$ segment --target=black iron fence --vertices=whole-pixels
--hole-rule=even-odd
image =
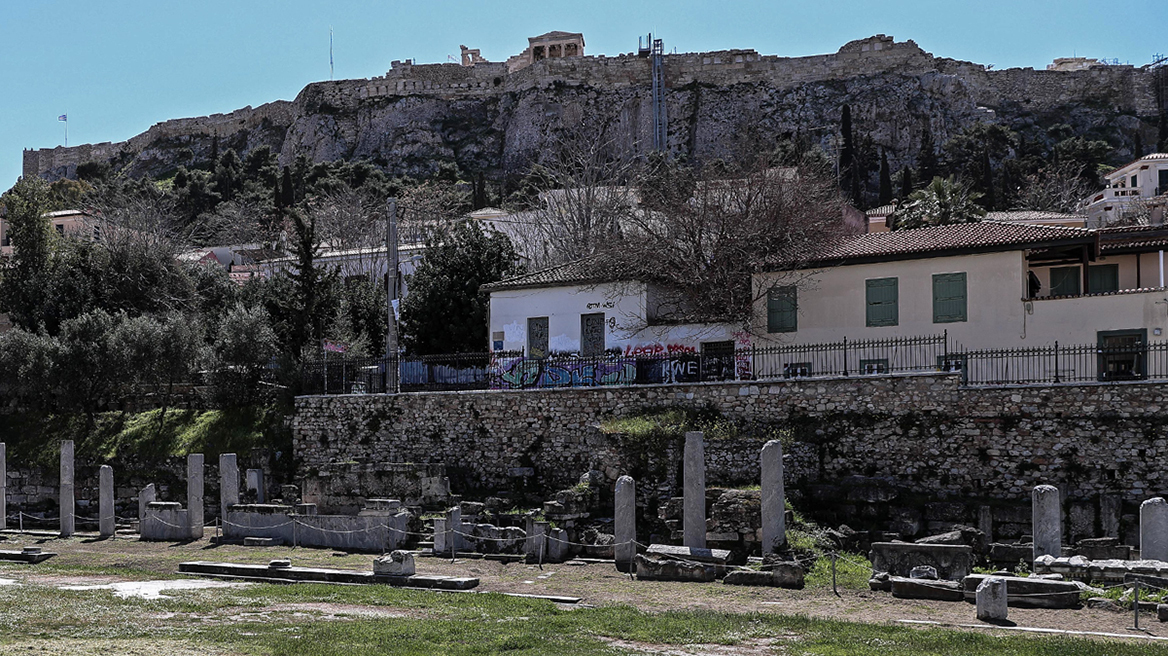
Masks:
[[[1168,380],[1168,342],[1125,341],[1117,344],[1064,345],[1011,349],[969,350],[950,343],[947,334],[929,336],[760,347],[710,352],[695,349],[682,352],[627,355],[615,352],[594,356],[560,355],[538,358],[515,352],[471,353],[392,358],[334,358],[304,364],[302,394],[345,394],[496,389],[526,389],[730,381],[761,381],[800,378],[874,376],[916,372],[961,372],[963,385],[991,385]]]

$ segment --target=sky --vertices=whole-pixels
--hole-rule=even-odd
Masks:
[[[68,114],[69,145],[125,140],[164,120],[218,113],[293,97],[309,82],[329,79],[329,30],[333,30],[335,79],[382,76],[394,59],[436,64],[459,56],[459,44],[481,49],[484,57],[497,62],[526,48],[526,38],[556,29],[584,33],[587,53],[612,55],[636,50],[638,36],[652,31],[672,53],[751,47],[763,54],[801,56],[834,52],[847,41],[880,33],[915,42],[933,55],[1005,67],[1043,68],[1056,57],[1089,56],[1144,66],[1158,53],[1168,54],[1168,6],[1164,0],[1130,0],[1123,2],[1030,0],[837,0],[831,3],[752,0],[721,2],[634,0],[581,0],[573,3],[477,1],[215,0],[0,0],[0,190],[10,187],[21,173],[22,149],[61,146],[66,125],[57,116]]]

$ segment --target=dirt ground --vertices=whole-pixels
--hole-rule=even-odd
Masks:
[[[691,583],[635,581],[608,564],[547,564],[540,566],[478,559],[418,557],[417,573],[478,577],[480,591],[580,597],[586,605],[625,604],[649,611],[685,609],[794,614],[867,623],[934,622],[949,626],[979,625],[985,627],[971,630],[1010,633],[978,621],[971,603],[896,599],[888,593],[842,588],[837,598],[828,587],[791,590]],[[154,576],[175,577],[180,562],[196,560],[243,563],[264,563],[275,558],[290,558],[293,565],[370,571],[375,554],[345,554],[324,549],[214,545],[208,539],[186,543],[147,543],[133,539],[99,540],[83,537],[63,539],[5,533],[0,540],[0,549],[20,549],[25,546],[39,546],[59,555],[39,565],[0,563],[0,577],[49,585],[104,585],[121,580],[145,580]],[[1010,609],[1010,621],[1020,627],[1168,638],[1168,624],[1159,624],[1153,612],[1140,615],[1141,632],[1133,631],[1133,613],[1084,608],[1067,610]],[[342,609],[302,609],[348,614],[386,614],[385,608],[346,607]]]

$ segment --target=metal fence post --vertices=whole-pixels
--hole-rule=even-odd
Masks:
[[[844,335],[842,345],[843,343],[843,376],[846,377],[848,376],[847,351],[847,339]]]
[[[1059,342],[1056,340],[1054,344],[1054,373],[1053,382],[1056,384],[1060,383],[1059,368]]]

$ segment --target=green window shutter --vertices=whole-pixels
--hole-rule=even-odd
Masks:
[[[870,327],[881,326],[893,326],[898,325],[898,278],[883,278],[881,279],[871,279],[866,281],[866,325]]]
[[[965,273],[933,274],[933,323],[963,322],[967,320],[967,289]]]
[[[1050,269],[1051,291],[1051,296],[1078,296],[1081,292],[1080,279],[1080,268],[1076,266],[1071,267],[1056,267]]]
[[[1106,264],[1102,265],[1091,266],[1088,268],[1089,286],[1088,293],[1102,293],[1118,291],[1119,287],[1118,282],[1118,264]]]
[[[797,291],[795,286],[785,286],[772,289],[768,292],[767,303],[767,331],[771,333],[784,332],[797,332]]]

